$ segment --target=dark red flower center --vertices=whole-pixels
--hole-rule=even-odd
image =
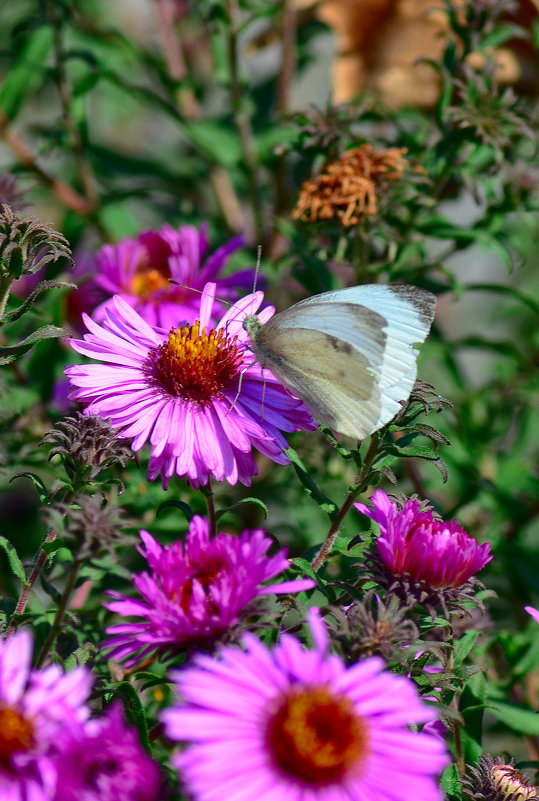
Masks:
[[[11,756],[16,753],[29,750],[34,745],[34,727],[31,721],[26,718],[17,710],[9,706],[0,706],[0,765],[4,765],[9,764]]]
[[[307,687],[286,696],[270,720],[267,733],[268,743],[277,764],[283,771],[297,779],[316,785],[338,781],[353,767],[357,767],[367,757],[369,741],[368,731],[365,721],[357,714],[351,701],[346,698],[337,696],[325,687]]]
[[[195,575],[181,586],[180,590],[175,593],[175,597],[179,599],[180,606],[187,613],[189,612],[192,600],[193,590],[193,582],[196,580],[202,587],[210,607],[212,604],[211,587],[225,567],[224,561],[219,557],[210,558],[205,561],[203,565],[197,567]]]
[[[204,328],[200,332],[200,324],[198,320],[192,325],[186,325],[181,328],[171,330],[167,341],[151,351],[149,360],[152,373],[168,394],[188,400],[202,406],[223,395],[224,389],[239,374],[242,362],[242,350],[238,342],[237,336],[229,336],[224,329],[217,330]]]

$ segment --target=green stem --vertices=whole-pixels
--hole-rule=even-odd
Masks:
[[[38,668],[42,666],[49,652],[55,641],[61,627],[68,604],[77,579],[82,562],[76,561],[70,574],[65,588],[50,631],[48,636],[41,650],[38,658],[36,664]]]
[[[208,516],[210,531],[210,538],[214,539],[217,533],[217,521],[215,509],[214,497],[210,482],[209,481],[207,486],[201,488],[205,497],[207,506]]]
[[[368,475],[378,449],[379,439],[378,434],[373,434],[366,454],[362,465],[359,470],[353,485],[336,517],[332,522],[327,536],[318,553],[311,564],[314,571],[318,571],[325,561],[329,554],[338,535],[341,526],[346,516],[350,510],[358,494],[365,489],[368,479]]]

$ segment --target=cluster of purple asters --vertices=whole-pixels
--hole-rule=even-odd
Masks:
[[[310,579],[283,582],[266,586],[261,585],[282,573],[289,565],[285,550],[280,550],[272,556],[267,555],[274,542],[260,529],[243,532],[239,537],[223,532],[210,539],[210,528],[207,519],[195,516],[190,523],[185,545],[178,541],[164,548],[146,531],[140,532],[143,543],[139,550],[147,562],[149,570],[133,577],[133,583],[141,598],[130,598],[111,591],[114,600],[106,604],[109,609],[123,617],[136,617],[136,622],[114,624],[107,629],[108,639],[104,644],[114,659],[127,659],[128,667],[157,650],[162,655],[188,649],[206,647],[238,623],[249,612],[251,603],[261,596],[296,592],[313,588],[315,583]]]
[[[56,664],[43,670],[32,669],[32,639],[27,630],[20,630],[10,639],[0,643],[0,798],[4,801],[158,801],[161,797],[161,780],[159,768],[143,750],[135,730],[127,726],[118,706],[110,706],[101,718],[91,718],[87,702],[93,683],[90,671],[80,666],[65,674]]]

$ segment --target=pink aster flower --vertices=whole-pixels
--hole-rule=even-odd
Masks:
[[[58,759],[59,780],[52,801],[159,801],[162,797],[162,785],[158,766],[148,755],[141,745],[136,730],[126,725],[119,705],[112,705],[106,712],[103,717],[89,721],[81,732],[70,740],[60,753]]]
[[[288,445],[282,433],[317,427],[305,406],[278,383],[274,376],[253,362],[252,353],[246,349],[248,337],[241,324],[245,316],[257,312],[264,294],[257,292],[238,301],[227,311],[215,327],[210,323],[216,284],[207,284],[201,297],[199,318],[194,324],[172,329],[167,335],[148,325],[119,295],[114,298],[102,326],[84,316],[89,333],[81,340],[70,340],[72,347],[81,354],[102,360],[105,364],[88,364],[69,367],[66,372],[75,388],[72,398],[89,404],[84,411],[88,414],[99,414],[117,428],[120,435],[132,439],[132,450],[139,451],[148,439],[152,447],[147,479],[153,480],[160,474],[165,489],[172,475],[186,476],[194,488],[208,484],[211,475],[218,480],[249,485],[250,477],[258,473],[251,451],[253,446],[280,465],[289,461],[283,451]],[[272,316],[274,309],[269,306],[258,316],[264,322]]]
[[[535,621],[536,620],[539,624],[539,610],[529,606],[525,606],[527,607],[524,607],[525,611],[529,613]]]
[[[410,801],[436,801],[442,798],[435,778],[448,762],[443,743],[433,735],[409,731],[408,725],[430,721],[433,711],[421,702],[412,680],[383,671],[383,660],[373,656],[347,668],[339,656],[330,654],[326,629],[313,609],[309,621],[315,648],[306,651],[293,636],[283,635],[278,645],[270,651],[251,633],[244,636],[245,650],[231,647],[222,649],[219,660],[200,654],[190,668],[172,673],[181,695],[176,705],[163,713],[166,732],[171,739],[191,743],[187,749],[172,759],[194,801],[257,799],[261,801]]]
[[[202,644],[220,635],[239,621],[248,604],[256,598],[268,594],[296,592],[314,587],[314,582],[309,579],[285,582],[262,587],[263,583],[282,573],[289,565],[284,549],[271,556],[266,555],[272,544],[262,529],[246,530],[239,536],[221,532],[211,540],[207,519],[195,516],[190,523],[184,547],[180,541],[164,548],[146,531],[140,532],[144,545],[138,549],[147,561],[150,571],[132,577],[141,599],[129,598],[115,592],[108,593],[116,599],[105,606],[122,616],[135,616],[139,621],[114,625],[106,629],[110,637],[103,645],[111,650],[110,656],[119,659],[130,657],[129,665],[157,649],[164,653]]]
[[[237,288],[246,291],[252,284],[253,270],[240,271],[226,278],[218,278],[231,253],[243,246],[243,238],[238,235],[210,255],[206,223],[198,230],[192,225],[183,225],[176,230],[166,224],[156,230],[149,230],[139,234],[137,238],[125,238],[116,244],[103,246],[96,255],[96,275],[90,283],[80,289],[86,296],[92,291],[106,298],[94,311],[92,316],[99,322],[105,319],[106,310],[111,306],[112,296],[118,294],[143,317],[149,325],[169,328],[177,325],[183,320],[193,324],[198,315],[201,290],[208,281],[217,281],[217,296],[231,301],[237,298]],[[170,283],[168,279],[174,279],[180,286]],[[222,311],[222,306],[217,304],[216,312]]]
[[[92,681],[90,672],[81,667],[65,673],[56,665],[41,671],[32,670],[32,636],[24,629],[15,633],[11,639],[0,642],[0,798],[6,801],[50,801],[55,790],[57,779],[55,756],[64,741],[80,730],[89,712],[85,702],[91,690]]]
[[[359,511],[376,521],[380,528],[380,535],[374,542],[375,553],[373,561],[385,576],[386,583],[392,583],[391,590],[404,581],[410,590],[414,588],[420,592],[415,600],[428,604],[436,595],[441,603],[454,597],[492,558],[489,542],[480,546],[455,520],[448,523],[436,518],[431,511],[421,511],[420,501],[408,499],[400,511],[382,490],[377,489],[371,498],[374,509],[360,503],[354,504]]]

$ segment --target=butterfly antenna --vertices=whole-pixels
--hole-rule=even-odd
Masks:
[[[258,244],[257,247],[257,255],[253,285],[253,295],[256,290],[257,283],[260,270],[261,262],[262,249],[262,245]]]
[[[168,278],[168,282],[193,292],[197,293],[201,295],[209,295],[210,293],[205,292],[202,290],[200,290],[179,282],[172,278]],[[224,304],[229,307],[233,305],[233,302],[217,297],[213,298],[219,302]]]

